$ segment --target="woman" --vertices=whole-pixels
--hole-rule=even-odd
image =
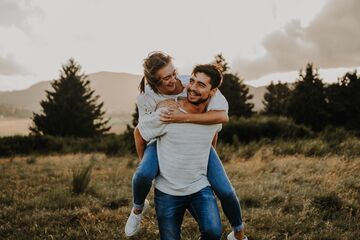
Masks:
[[[151,123],[156,124],[154,112],[158,103],[167,99],[174,99],[180,96],[186,96],[186,92],[184,87],[187,83],[187,79],[178,79],[176,71],[172,63],[171,57],[161,52],[153,52],[143,62],[144,76],[140,85],[140,94],[137,99],[137,104],[139,111],[139,125],[143,124],[151,127]],[[156,140],[151,140],[147,145],[138,128],[136,128],[134,134],[137,152],[141,162],[133,177],[133,208],[125,227],[125,232],[127,236],[132,236],[139,230],[141,218],[143,213],[148,206],[148,202],[146,198],[150,190],[153,180],[159,171],[156,147]],[[243,239],[243,225],[240,205],[235,192],[226,174],[219,158],[213,147],[210,151],[208,166],[208,179],[214,192],[220,200],[225,214],[229,220],[234,231],[229,234],[228,239]],[[161,114],[161,120],[165,123],[182,123],[211,124],[224,123],[228,121],[227,111],[228,107],[227,101],[221,93],[218,91],[210,100],[206,113],[196,114],[187,114],[177,112],[171,109],[167,112]],[[215,146],[217,137],[218,136],[214,136],[213,146]]]

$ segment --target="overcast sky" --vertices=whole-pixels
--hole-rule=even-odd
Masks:
[[[79,61],[86,73],[101,71],[125,72],[141,74],[142,61],[150,51],[163,50],[174,57],[175,64],[182,73],[188,73],[194,64],[210,62],[216,54],[222,52],[229,63],[232,71],[238,73],[252,85],[263,85],[272,80],[294,81],[300,68],[304,67],[308,61],[312,61],[320,70],[321,76],[327,81],[335,80],[347,71],[351,71],[360,66],[360,0],[226,0],[222,1],[212,0],[142,0],[75,0],[0,0],[0,90],[10,90],[26,88],[39,81],[57,78],[61,65],[71,57]]]

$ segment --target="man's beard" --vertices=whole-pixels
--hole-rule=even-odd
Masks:
[[[210,97],[210,95],[206,98],[200,98],[199,100],[195,101],[191,101],[189,98],[189,92],[190,92],[192,91],[188,91],[187,94],[187,98],[188,102],[192,104],[197,106],[203,103],[208,101]]]

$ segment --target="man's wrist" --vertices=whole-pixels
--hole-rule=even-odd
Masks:
[[[184,114],[183,115],[183,121],[181,122],[186,123],[190,122],[190,114],[186,113]]]

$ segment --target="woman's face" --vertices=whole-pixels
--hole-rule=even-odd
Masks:
[[[170,95],[176,90],[177,74],[177,72],[172,63],[172,61],[165,66],[159,70],[158,69],[157,75],[159,82],[157,86],[157,90],[158,89],[160,93]]]

